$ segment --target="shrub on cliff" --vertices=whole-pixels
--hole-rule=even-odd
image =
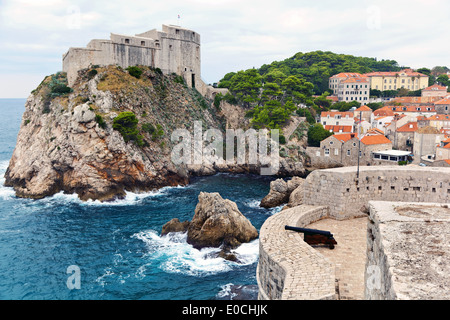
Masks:
[[[143,137],[139,133],[137,128],[138,120],[133,112],[121,112],[113,121],[113,129],[119,131],[123,137],[125,142],[127,142],[131,140],[136,142],[137,146],[144,146]]]
[[[136,66],[131,66],[126,69],[129,73],[132,76],[138,79],[140,78],[143,72],[142,69]]]

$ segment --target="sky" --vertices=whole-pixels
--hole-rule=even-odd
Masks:
[[[140,0],[117,1],[113,0],[0,0],[0,98],[27,98],[32,90],[37,87],[44,77],[62,70],[62,55],[71,47],[85,47],[91,39],[109,39],[110,32],[132,35],[154,29],[161,30],[163,24],[179,25],[199,33],[201,37],[202,79],[207,83],[218,82],[226,73],[249,69],[292,57],[295,53],[319,50],[352,55],[396,60],[400,65],[415,68],[441,66],[450,66],[450,40],[447,32],[450,28],[450,0],[343,0],[339,1],[319,0],[312,1],[264,0]]]

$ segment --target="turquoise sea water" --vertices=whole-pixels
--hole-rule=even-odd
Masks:
[[[280,209],[264,209],[259,207],[259,201],[267,194],[272,177],[221,174],[193,179],[190,185],[185,187],[164,188],[154,192],[142,194],[129,193],[125,199],[105,204],[97,202],[81,202],[76,195],[59,194],[40,200],[33,200],[16,198],[12,189],[3,186],[5,172],[14,148],[24,109],[25,99],[0,99],[0,198],[0,300],[42,299],[125,300],[147,299],[152,300],[187,300],[233,299],[232,286],[256,285],[256,268],[258,257],[258,239],[235,250],[241,263],[230,262],[213,256],[217,249],[207,248],[200,251],[187,244],[184,234],[170,234],[164,237],[160,236],[162,226],[172,218],[178,218],[182,221],[191,219],[201,191],[218,192],[224,197],[236,202],[240,210],[258,230],[266,219]],[[80,289],[69,289],[66,282],[72,274],[67,272],[68,267],[75,265],[80,269]],[[250,296],[255,297],[254,290]]]

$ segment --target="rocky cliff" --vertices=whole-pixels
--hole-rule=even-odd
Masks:
[[[176,129],[193,130],[194,121],[201,121],[204,128],[214,128],[225,132],[226,128],[237,126],[246,129],[249,125],[244,112],[240,107],[223,104],[218,108],[193,89],[187,87],[179,76],[162,74],[158,69],[140,67],[141,74],[135,74],[116,66],[94,67],[80,71],[78,79],[72,88],[68,88],[63,74],[48,76],[28,98],[16,146],[5,175],[5,185],[13,187],[18,197],[41,198],[60,192],[77,193],[82,200],[90,199],[109,200],[125,195],[126,191],[146,191],[168,186],[187,184],[190,176],[197,174],[212,174],[218,171],[257,172],[258,168],[253,166],[197,166],[175,165],[171,160],[171,133]],[[287,156],[281,160],[280,175],[301,175],[304,171],[301,157]],[[129,117],[116,121],[126,112]]]

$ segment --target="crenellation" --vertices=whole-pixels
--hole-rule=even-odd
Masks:
[[[209,90],[202,80],[201,73],[200,35],[194,31],[175,26],[162,25],[162,32],[155,29],[137,35],[126,35],[115,33],[110,33],[110,40],[97,39],[91,40],[85,48],[70,48],[63,56],[63,71],[67,73],[69,86],[73,86],[80,70],[88,68],[93,65],[105,66],[112,65],[117,65],[123,68],[128,68],[129,66],[142,65],[161,69],[164,74],[175,73],[184,77],[186,84],[190,87],[194,87],[203,94]]]

